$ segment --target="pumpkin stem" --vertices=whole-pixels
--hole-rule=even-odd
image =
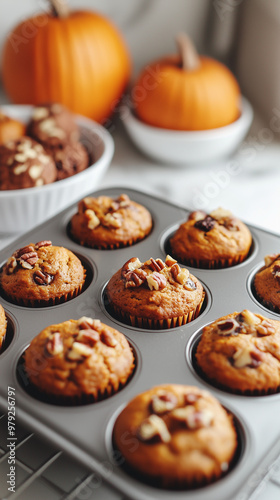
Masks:
[[[53,13],[55,17],[63,18],[68,17],[69,13],[69,8],[66,0],[49,0],[52,8]]]
[[[194,45],[190,39],[185,33],[180,33],[182,34],[177,35],[176,40],[180,57],[182,62],[182,69],[188,71],[197,69],[200,65],[199,55],[196,50]]]

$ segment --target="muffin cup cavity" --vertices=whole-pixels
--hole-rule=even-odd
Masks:
[[[249,276],[247,282],[247,287],[249,294],[254,301],[260,306],[264,308],[267,311],[272,312],[278,315],[280,314],[280,304],[279,307],[266,300],[257,293],[254,283],[255,278],[257,273],[261,271],[261,270],[265,268],[265,267],[262,262],[255,268]],[[280,303],[280,298],[279,300],[279,305]]]
[[[10,315],[5,311],[6,318],[7,322],[6,332],[4,338],[3,336],[2,344],[0,348],[0,355],[4,353],[8,348],[12,342],[15,336],[15,329],[16,329],[14,321]]]

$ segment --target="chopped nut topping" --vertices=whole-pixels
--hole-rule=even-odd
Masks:
[[[190,393],[186,393],[184,396],[184,400],[186,405],[190,405],[194,404],[197,400],[201,398],[201,396],[200,394]]]
[[[194,283],[189,277],[184,285],[184,288],[190,291],[192,291],[196,290],[197,287],[195,283]]]
[[[110,331],[106,329],[107,330],[103,330],[101,334],[101,341],[109,347],[113,347],[112,348],[116,347],[117,343],[118,343],[114,336]]]
[[[232,318],[222,320],[217,323],[218,332],[216,332],[220,335],[226,336],[231,335],[237,335],[239,331],[239,326],[240,326],[237,320]]]
[[[151,415],[141,423],[137,431],[138,438],[144,441],[151,441],[154,437],[158,437],[162,442],[167,443],[171,440],[171,436],[165,423],[161,418],[154,414]]]
[[[209,232],[215,225],[215,220],[209,215],[207,215],[203,220],[199,220],[195,222],[194,227],[205,232]]]
[[[157,272],[153,272],[153,273],[147,276],[147,282],[150,290],[160,290],[166,287],[167,283],[165,276]]]
[[[177,263],[177,261],[169,255],[167,255],[165,260],[165,264],[169,267],[173,266],[173,264]]]
[[[52,242],[49,240],[44,240],[37,242],[35,245],[35,250],[37,250],[42,247],[48,246],[52,246]]]
[[[32,165],[29,169],[28,174],[29,172],[29,176],[33,179],[37,179],[42,174],[43,168],[41,165]]]
[[[259,324],[261,321],[257,316],[250,311],[248,310],[243,310],[236,318],[237,321],[240,322],[244,322],[248,325],[253,326]]]
[[[86,217],[88,220],[87,227],[91,230],[95,229],[100,223],[100,220],[92,209],[86,209],[84,213]]]
[[[212,211],[209,215],[213,218],[217,220],[232,217],[232,215],[231,211],[223,209],[224,208],[219,207],[219,208]]]
[[[28,269],[32,269],[37,261],[38,260],[38,256],[36,252],[33,251],[33,252],[26,253],[21,255],[18,262],[23,268]]]
[[[137,287],[139,286],[147,280],[147,273],[142,269],[136,269],[133,271],[128,271],[125,275],[125,288]]]
[[[63,352],[63,344],[62,339],[59,332],[54,332],[48,340],[47,338],[47,342],[45,346],[46,351],[51,355],[54,356]]]
[[[165,266],[165,264],[160,258],[156,259],[151,258],[144,264],[147,265],[154,271],[160,272]]]
[[[34,247],[32,245],[28,245],[28,246],[23,247],[15,251],[13,255],[16,257],[14,258],[18,258],[22,255],[27,253],[32,252],[34,251]]]
[[[180,284],[184,285],[187,281],[189,277],[189,272],[187,269],[181,268],[177,263],[172,265],[171,270],[172,278],[173,276],[174,280]]]
[[[178,401],[176,396],[172,393],[164,392],[166,391],[161,391],[153,397],[150,404],[152,412],[159,415],[162,414],[166,413],[173,410],[177,405]]]
[[[275,278],[280,279],[280,266],[279,264],[275,264],[273,268],[272,273],[273,274]]]
[[[71,348],[68,352],[67,355],[67,359],[75,361],[82,361],[83,359],[92,355],[93,351],[91,348],[84,344],[79,342],[74,342]]]
[[[194,220],[196,221],[203,220],[206,216],[207,215],[206,212],[198,210],[196,211],[194,211],[189,214],[188,220]]]
[[[237,368],[243,368],[247,366],[248,367],[255,368],[259,366],[262,362],[263,358],[263,355],[261,351],[256,348],[252,348],[251,346],[246,346],[245,348],[241,348],[236,351],[233,355],[233,365]]]
[[[196,410],[191,406],[185,406],[187,407],[178,408],[173,411],[171,415],[176,420],[185,424],[187,428],[192,429],[190,430],[195,430],[199,429],[203,427],[208,427],[212,424],[214,417],[213,413],[209,410],[205,409],[200,410]]]
[[[107,213],[102,219],[102,225],[110,227],[119,228],[121,227],[122,223],[122,218],[121,214],[117,213]]]
[[[12,274],[17,266],[17,261],[15,257],[13,256],[9,258],[6,264],[6,273],[8,274]]]
[[[121,273],[122,277],[125,277],[127,273],[127,272],[132,271],[136,270],[134,269],[139,269],[142,265],[141,261],[136,257],[134,257],[130,259],[123,265]]]
[[[80,329],[92,329],[98,331],[101,329],[101,321],[97,319],[93,319],[89,317],[83,316],[78,321],[78,325]]]
[[[34,280],[37,285],[48,285],[53,281],[54,277],[54,276],[42,271],[42,270],[39,269],[34,272],[33,277]]]
[[[100,336],[98,332],[97,331],[90,328],[91,329],[83,329],[81,330],[76,338],[77,341],[81,341],[82,343],[90,345],[92,347],[100,340]]]
[[[257,325],[256,329],[259,336],[265,336],[270,335],[275,333],[275,328],[272,323],[266,320],[264,320],[260,323],[262,324]]]
[[[279,254],[270,254],[272,255],[268,255],[264,257],[265,266],[268,267],[279,257]]]

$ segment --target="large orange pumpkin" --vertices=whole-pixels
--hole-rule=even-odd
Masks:
[[[205,130],[225,126],[236,120],[240,114],[240,91],[239,86],[234,76],[226,66],[211,58],[198,55],[187,35],[182,35],[178,38],[179,54],[164,58],[146,66],[141,72],[132,89],[132,99],[136,115],[144,122],[156,127],[179,130]]]
[[[34,104],[53,101],[62,103],[77,113],[85,115],[100,122],[106,119],[112,112],[123,92],[130,76],[130,58],[125,44],[119,32],[107,19],[100,15],[89,11],[69,11],[65,0],[50,0],[52,7],[52,12],[35,16],[19,24],[10,34],[4,46],[2,68],[3,81],[5,89],[12,102]]]

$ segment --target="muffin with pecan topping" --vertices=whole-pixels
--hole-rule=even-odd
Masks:
[[[219,319],[208,325],[204,329],[195,354],[196,362],[203,375],[212,384],[231,392],[248,395],[263,395],[278,392],[280,387],[280,321],[268,319],[259,314],[254,314],[246,309],[239,313],[235,312]]]
[[[253,290],[254,294],[259,302],[269,309],[277,313],[280,313],[280,254],[273,254],[265,256],[264,260],[265,264],[256,274],[254,278],[253,285]]]
[[[71,224],[71,233],[74,239],[82,245],[89,247],[101,249],[112,249],[131,245],[145,238],[150,232],[152,228],[152,217],[148,210],[143,206],[133,201],[126,194],[121,194],[118,198],[114,199],[107,196],[100,196],[96,198],[91,197],[87,197],[80,201],[78,207],[78,212],[72,217]]]
[[[232,417],[210,393],[193,386],[189,386],[170,384],[155,387],[137,396],[122,410],[115,423],[113,433],[114,446],[123,454],[127,471],[144,481],[161,488],[176,489],[184,489],[203,486],[220,478],[232,465],[237,449],[238,439]]]
[[[211,269],[214,268],[223,268],[233,266],[245,260],[250,250],[252,242],[252,237],[250,231],[246,225],[238,219],[234,217],[230,211],[219,208],[208,214],[201,211],[196,211],[191,213],[187,221],[180,225],[174,236],[170,239],[171,254],[181,262],[194,267]]]
[[[5,340],[7,327],[7,321],[4,309],[0,303],[0,352]]]
[[[34,244],[32,243],[15,251],[3,267],[0,276],[0,285],[6,299],[17,304],[27,306],[39,306],[52,305],[66,301],[74,297],[80,293],[85,281],[85,270],[79,258],[69,250],[63,247],[53,246],[51,241],[45,240]]]
[[[69,143],[74,143],[79,140],[80,136],[79,128],[75,121],[74,114],[66,107],[58,103],[47,103],[45,104],[38,105],[33,108],[31,118],[27,129],[29,135],[37,141],[48,147],[52,147],[63,146]]]
[[[106,300],[113,315],[126,323],[145,328],[158,329],[169,328],[183,325],[195,319],[201,311],[205,295],[202,284],[196,277],[190,274],[188,270],[179,266],[176,260],[168,255],[164,263],[160,258],[155,259],[151,258],[143,263],[135,256],[127,261],[119,271],[112,276],[106,288]]]
[[[23,137],[14,141],[9,141],[0,147],[0,190],[5,190],[20,189],[40,186],[54,182],[57,177],[56,167],[54,161],[46,152],[42,145],[28,137]]]
[[[69,320],[62,323],[49,326],[39,333],[31,342],[24,355],[24,367],[30,383],[37,396],[46,398],[48,402],[60,404],[79,404],[97,401],[115,393],[126,384],[134,369],[134,356],[129,344],[124,335],[118,331],[102,323],[97,319],[83,317],[77,320]]]

